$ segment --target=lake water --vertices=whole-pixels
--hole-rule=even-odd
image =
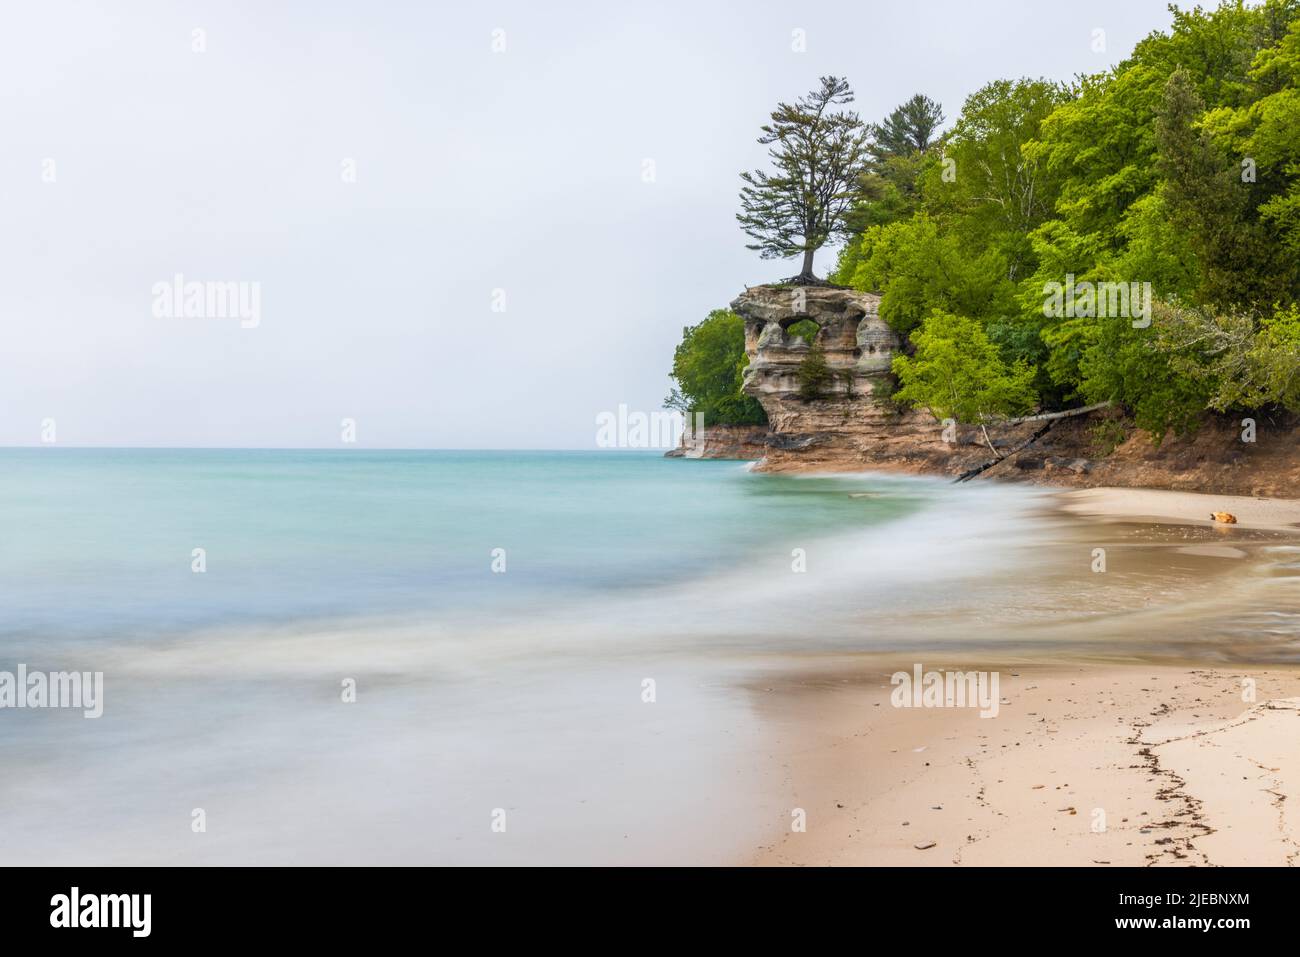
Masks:
[[[0,863],[635,863],[731,861],[789,816],[786,797],[772,788],[771,732],[755,702],[765,675],[864,652],[937,652],[972,665],[1064,653],[1085,657],[1294,662],[1300,655],[1300,550],[1287,534],[1083,520],[1060,513],[1044,490],[915,478],[759,476],[739,462],[667,460],[649,453],[285,451],[0,449],[0,669],[103,671],[104,716],[88,720],[75,710],[0,709]],[[1091,571],[1094,548],[1107,548],[1108,571]]]

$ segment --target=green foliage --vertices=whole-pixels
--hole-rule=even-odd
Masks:
[[[1293,305],[1264,322],[1248,354],[1249,377],[1250,388],[1239,397],[1219,396],[1216,401],[1223,404],[1238,404],[1248,407],[1255,407],[1278,404],[1294,412],[1300,412],[1300,307]]]
[[[901,334],[911,332],[935,309],[956,311],[969,316],[984,317],[1002,315],[1014,308],[1014,286],[1004,277],[1004,262],[996,249],[974,257],[956,234],[942,229],[936,220],[923,213],[907,220],[868,229],[858,241],[859,259],[849,283],[857,288],[883,291],[879,315]]]
[[[1279,406],[1300,412],[1300,307],[1293,305],[1258,322],[1251,314],[1238,312],[1218,313],[1203,309],[1161,305],[1156,309],[1157,347],[1181,375],[1197,383],[1208,393],[1208,406],[1219,411]]]
[[[846,216],[846,225],[852,234],[860,234],[873,226],[884,226],[910,217],[917,209],[921,199],[920,183],[938,160],[934,149],[937,131],[944,119],[941,105],[923,95],[917,94],[897,108],[879,124],[871,126],[871,141],[867,146],[870,157],[859,183],[855,204]],[[842,284],[849,284],[860,260],[860,243],[851,242],[842,247],[832,281]]]
[[[1240,188],[1247,193],[1246,210],[1257,217],[1262,236],[1257,242],[1271,256],[1254,267],[1292,302],[1300,279],[1296,264],[1300,261],[1300,18],[1295,18],[1273,46],[1264,47],[1256,55],[1248,76],[1260,96],[1240,105],[1219,107],[1205,115],[1201,125],[1217,146],[1246,166],[1253,164],[1253,179]]]
[[[1277,270],[1266,265],[1273,256],[1260,223],[1249,216],[1249,196],[1235,166],[1199,124],[1204,109],[1191,76],[1180,67],[1168,79],[1161,108],[1155,120],[1158,171],[1162,177],[1159,192],[1173,227],[1188,236],[1188,243],[1200,267],[1200,281],[1193,293],[1198,301],[1237,306],[1267,300],[1285,292],[1269,279],[1277,277]]]
[[[881,316],[914,342],[928,333],[935,311],[974,323],[1002,369],[1036,369],[1032,386],[1047,409],[1110,399],[1127,409],[1137,425],[1157,435],[1193,428],[1205,409],[1248,409],[1297,404],[1296,366],[1299,362],[1295,315],[1300,296],[1300,0],[1269,0],[1259,5],[1227,0],[1214,9],[1173,10],[1173,26],[1142,39],[1128,58],[1107,72],[1081,77],[1067,87],[1032,79],[992,81],[968,98],[951,129],[922,153],[907,152],[905,136],[882,136],[851,220],[856,233],[841,252],[835,281],[882,293]],[[1129,316],[1044,314],[1046,284],[1066,281],[1149,283],[1156,305],[1154,322],[1134,327]]]
[[[703,412],[705,424],[765,424],[766,416],[757,400],[741,391],[744,370],[748,360],[745,352],[743,319],[728,310],[713,310],[700,324],[684,328],[682,340],[675,351],[672,374],[678,385],[665,401],[665,406],[690,415]]]
[[[1149,328],[1134,328],[1132,323],[1123,319],[1109,319],[1091,324],[1082,339],[1079,363],[1079,393],[1086,402],[1112,401],[1130,410],[1136,425],[1151,432],[1158,443],[1170,429],[1178,433],[1190,432],[1205,409],[1210,394],[1205,382],[1178,372],[1176,356],[1158,347],[1159,331],[1167,320],[1167,310],[1162,304],[1153,310],[1152,323]]]
[[[835,379],[835,375],[828,365],[823,348],[818,344],[813,344],[808,353],[801,362],[796,371],[800,397],[806,401],[822,398],[829,394]]]
[[[858,238],[844,249],[835,276],[837,281],[882,293],[881,316],[896,330],[907,335],[937,308],[975,319],[986,325],[1004,359],[1039,366],[1047,352],[1034,325],[1023,325],[1016,278],[1036,262],[1028,233],[1049,215],[1056,190],[1056,179],[1024,152],[1045,119],[1066,95],[1059,86],[1039,80],[993,82],[969,97],[958,121],[939,149],[933,146],[917,164],[909,195],[898,188],[854,213],[863,224]],[[896,214],[913,207],[906,219]],[[1051,387],[1044,373],[1040,387]]]
[[[869,148],[873,157],[878,161],[925,152],[934,141],[937,130],[944,120],[942,107],[930,98],[918,93],[902,104],[880,123],[871,127],[872,142]]]
[[[872,398],[879,403],[886,403],[900,410],[901,404],[896,400],[897,388],[896,380],[892,377],[882,376],[874,381],[871,393]]]
[[[804,340],[807,343],[811,345],[816,335],[820,328],[817,323],[809,319],[803,319],[789,325],[784,331],[789,335],[793,335]]]
[[[978,321],[936,310],[924,322],[920,330],[913,335],[914,356],[896,356],[891,367],[902,385],[893,395],[895,401],[925,407],[938,419],[951,418],[964,423],[984,423],[1001,416],[1017,415],[1031,410],[1038,400],[1033,385],[1036,371],[1021,360],[1012,365],[1006,364]]]
[[[1034,263],[1028,234],[1052,215],[1061,180],[1054,168],[1040,162],[1028,147],[1039,134],[1042,123],[1067,98],[1066,90],[1045,80],[1015,80],[994,81],[970,96],[944,145],[943,158],[950,163],[950,182],[944,182],[942,164],[929,170],[929,180],[923,185],[932,213],[945,221],[945,226],[975,255],[995,250],[1000,255],[1006,279],[1015,281]]]
[[[1074,91],[1074,98],[1051,113],[1042,123],[1037,140],[1026,145],[1026,156],[1054,173],[1060,184],[1054,217],[1076,234],[1097,236],[1097,252],[1117,248],[1121,221],[1132,202],[1149,193],[1155,186],[1153,120],[1165,78],[1148,67],[1135,64],[1124,70],[1082,78]]]

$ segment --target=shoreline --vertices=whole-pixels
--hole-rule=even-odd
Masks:
[[[928,653],[856,655],[790,670],[755,690],[755,707],[768,723],[782,772],[777,790],[807,817],[805,833],[778,826],[742,862],[762,866],[1295,866],[1300,863],[1300,808],[1285,800],[1300,784],[1300,665],[1084,659],[1049,649],[1000,659],[949,650]],[[1300,501],[1127,488],[1062,489],[1055,496],[1062,511],[1116,522],[1214,526],[1210,511],[1230,511],[1239,523],[1217,527],[1298,531]],[[919,666],[928,671],[968,670],[1000,673],[998,715],[982,719],[975,707],[895,707],[890,676]]]
[[[939,424],[918,412],[892,413],[864,431],[846,430],[838,419],[814,416],[815,421],[797,421],[809,411],[799,404],[763,436],[752,427],[712,426],[698,442],[686,443],[672,457],[742,458],[755,462],[754,470],[767,473],[859,473],[869,470],[889,474],[931,475],[953,479],[966,474],[975,479],[1060,488],[1123,488],[1179,491],[1250,498],[1291,496],[1300,491],[1300,415],[1266,420],[1253,440],[1244,441],[1239,417],[1208,413],[1191,433],[1166,435],[1161,442],[1105,409],[1051,422],[1048,432],[1036,434],[1035,421],[989,428],[1004,457],[993,460],[979,430],[964,425],[945,442]]]
[[[1221,525],[1212,518],[1212,512],[1227,512],[1235,516],[1239,527],[1300,532],[1300,498],[1263,495],[1245,495],[1199,490],[1187,490],[1153,486],[1094,485],[1049,481],[1029,483],[1012,481],[1000,475],[983,480],[1005,486],[1022,485],[1054,492],[1060,497],[1064,510],[1070,513],[1126,521],[1147,521],[1164,524]],[[869,463],[843,468],[816,463],[805,469],[783,468],[776,470],[760,468],[762,460],[749,460],[755,473],[816,476],[899,476],[942,479],[951,477],[945,472],[915,468],[908,464]]]

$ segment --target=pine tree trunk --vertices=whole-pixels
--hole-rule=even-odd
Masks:
[[[815,278],[813,272],[813,266],[814,250],[805,248],[802,268],[798,278],[809,280]]]

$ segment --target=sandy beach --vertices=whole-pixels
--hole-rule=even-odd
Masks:
[[[807,833],[786,833],[757,851],[753,862],[768,865],[1263,865],[1292,866],[1300,857],[1300,821],[1285,800],[1300,782],[1300,673],[1289,670],[1241,670],[1089,665],[1009,666],[1001,670],[1003,703],[997,718],[981,719],[973,709],[901,709],[890,706],[889,662],[854,678],[805,675],[767,693],[766,707],[804,747],[792,750],[787,765],[790,805],[807,811]],[[1253,704],[1242,700],[1246,678],[1255,681]],[[898,661],[896,670],[911,671],[912,662]]]
[[[758,706],[774,727],[773,753],[791,809],[803,809],[806,831],[783,827],[746,862],[764,865],[863,865],[1294,866],[1300,859],[1300,812],[1289,798],[1300,784],[1300,671],[1289,665],[1206,666],[1205,662],[1073,660],[1047,652],[1003,660],[957,661],[951,647],[934,655],[844,657],[753,689]],[[1060,493],[1065,510],[1122,521],[1212,525],[1210,511],[1231,511],[1242,526],[1293,530],[1300,517],[1300,502],[1132,489],[1095,489]],[[975,707],[895,707],[893,674],[912,673],[918,664],[926,671],[997,671],[1000,700],[996,715],[982,718]]]
[[[1175,524],[1217,524],[1212,517],[1213,512],[1225,512],[1237,517],[1237,525],[1245,527],[1300,530],[1300,500],[1295,499],[1218,495],[1156,489],[1132,488],[1090,488],[1062,492],[1063,507],[1070,512],[1105,517],[1144,520]]]

